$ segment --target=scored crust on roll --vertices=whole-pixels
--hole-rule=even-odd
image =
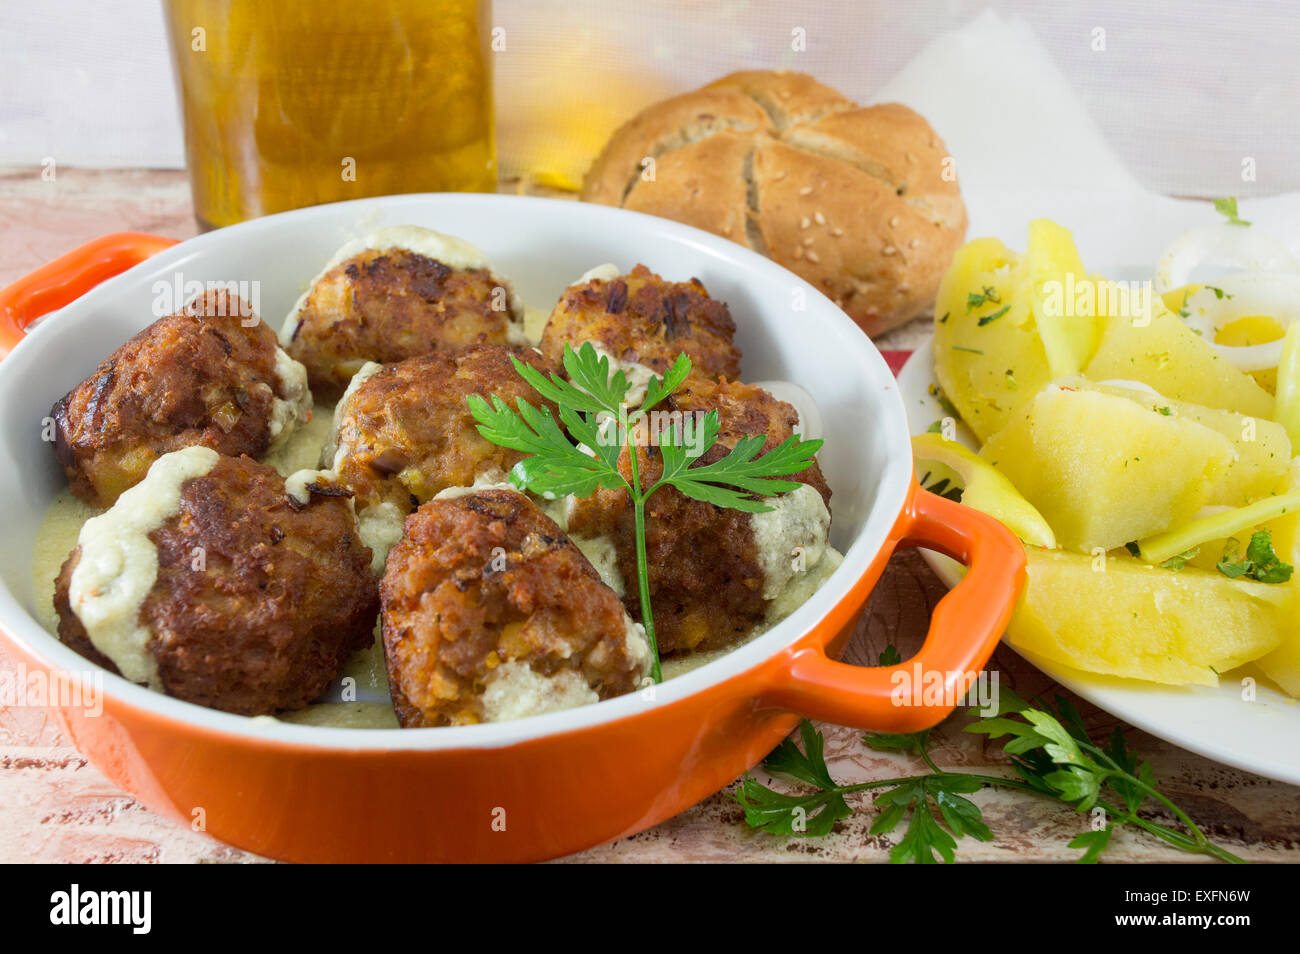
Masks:
[[[923,117],[899,103],[862,107],[807,75],[775,70],[734,73],[702,88],[648,107],[615,132],[587,174],[582,199],[654,214],[708,230],[758,251],[804,278],[837,303],[870,335],[882,334],[930,308],[946,265],[964,238],[967,220],[953,166],[944,144]]]

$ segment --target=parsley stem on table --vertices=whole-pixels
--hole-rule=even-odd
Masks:
[[[470,395],[466,400],[482,437],[526,455],[508,475],[513,486],[552,499],[564,496],[587,497],[601,488],[626,491],[633,507],[640,614],[652,655],[650,674],[655,683],[663,681],[651,603],[646,538],[646,502],[662,487],[671,486],[688,497],[720,507],[755,513],[773,510],[761,498],[796,490],[800,483],[786,478],[809,467],[823,442],[791,436],[769,452],[761,454],[768,435],[741,436],[725,456],[705,465],[698,462],[717,441],[721,425],[717,409],[708,411],[694,427],[694,441],[686,443],[686,419],[679,430],[675,422],[658,435],[636,425],[683,384],[691,370],[691,359],[683,352],[664,375],[651,377],[639,406],[629,411],[625,401],[630,385],[622,368],[612,371],[609,357],[598,353],[589,341],[576,350],[566,344],[562,364],[568,377],[545,373],[513,356],[515,371],[540,395],[558,407],[559,425],[548,409],[519,399],[514,410],[499,396]],[[639,432],[659,447],[662,475],[647,489],[643,488],[637,448]],[[624,477],[618,466],[623,450],[628,452],[629,477]]]
[[[872,749],[918,755],[932,773],[840,785],[831,778],[823,756],[824,738],[805,720],[800,724],[803,752],[788,738],[763,763],[768,772],[797,779],[819,790],[809,795],[780,794],[746,775],[735,795],[750,826],[778,835],[819,836],[831,833],[836,822],[853,814],[844,796],[857,792],[882,790],[873,801],[879,812],[869,830],[877,836],[891,832],[907,817],[905,833],[889,853],[892,862],[954,861],[958,839],[968,835],[983,842],[993,839],[978,806],[962,796],[989,786],[1060,800],[1080,813],[1101,810],[1106,822],[1071,839],[1069,847],[1084,850],[1079,862],[1092,863],[1108,848],[1113,830],[1126,824],[1143,831],[1182,851],[1237,864],[1244,860],[1212,842],[1178,805],[1156,789],[1149,763],[1140,763],[1117,727],[1107,749],[1092,743],[1073,704],[1058,695],[1055,710],[1043,703],[1037,709],[1004,688],[998,716],[968,725],[964,731],[986,735],[990,740],[1011,736],[1002,746],[1019,778],[942,770],[928,753],[929,730],[910,734],[868,733],[862,741]],[[1150,798],[1175,818],[1182,831],[1141,816],[1139,811]]]

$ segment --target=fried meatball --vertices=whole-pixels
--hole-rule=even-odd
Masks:
[[[477,343],[524,345],[522,306],[507,279],[495,273],[479,250],[458,239],[414,227],[386,228],[342,247],[290,313],[281,336],[287,351],[307,367],[310,385],[320,400],[337,401],[355,373],[367,362],[390,363],[436,351],[455,351]]]
[[[333,466],[339,477],[354,493],[359,510],[387,501],[397,504],[404,515],[448,487],[470,486],[483,475],[503,476],[524,456],[520,453],[490,442],[479,434],[467,403],[467,396],[499,397],[514,410],[520,398],[555,415],[555,405],[539,396],[516,371],[511,358],[518,358],[547,374],[558,373],[558,367],[531,349],[513,349],[482,344],[456,354],[435,353],[383,366],[357,383],[337,409]]]
[[[317,496],[301,506],[286,497],[284,479],[271,468],[247,458],[223,457],[206,448],[192,447],[161,457],[144,481],[122,495],[112,509],[88,522],[56,581],[55,606],[60,619],[59,638],[86,658],[168,695],[220,710],[251,716],[301,708],[317,698],[337,675],[350,654],[371,644],[378,607],[377,584],[369,569],[370,553],[359,541],[352,512],[345,499]]]
[[[657,641],[662,655],[722,648],[743,638],[764,622],[769,601],[824,553],[829,522],[830,491],[815,460],[809,468],[788,477],[807,486],[767,500],[776,508],[771,514],[752,514],[691,499],[669,485],[651,495],[646,507],[648,580]],[[693,467],[724,458],[743,436],[764,435],[763,454],[790,437],[799,418],[795,409],[754,385],[692,378],[645,421],[652,435],[673,423],[682,428],[676,416],[719,411],[720,431],[716,442]],[[601,489],[591,496],[569,502],[566,530],[581,544],[601,539],[612,542],[617,568],[623,580],[637,580],[633,507],[626,491]],[[652,437],[636,439],[641,485],[649,488],[662,474],[662,459]],[[633,618],[641,619],[636,586],[627,586],[622,597]],[[625,448],[620,461],[620,470],[630,481],[630,456]]]
[[[560,528],[525,495],[505,489],[462,492],[452,491],[421,506],[406,522],[405,536],[391,552],[381,586],[383,637],[394,706],[403,728],[501,721],[576,706],[627,693],[644,684],[651,658],[643,630],[627,616],[621,602]]]
[[[224,455],[260,457],[281,444],[312,413],[305,369],[279,349],[275,333],[237,297],[224,291],[212,291],[196,299],[177,314],[160,319],[119,347],[85,380],[56,403],[51,412],[55,430],[54,450],[67,475],[73,494],[92,505],[110,506],[122,492],[140,481],[157,457],[192,444],[209,447]]]
[[[586,280],[568,287],[551,313],[539,346],[545,355],[558,363],[562,361],[566,343],[577,349],[582,342],[591,342],[598,350],[624,365],[635,388],[639,378],[642,388],[649,373],[663,375],[683,351],[691,358],[693,373],[710,378],[739,376],[740,352],[733,342],[735,326],[726,303],[712,298],[697,279],[679,283],[668,282],[641,264],[622,277],[612,265],[590,271]]]

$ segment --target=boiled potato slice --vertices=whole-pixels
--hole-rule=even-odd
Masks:
[[[941,388],[965,422],[981,441],[1003,427],[1014,412],[1051,379],[1043,346],[1033,323],[1027,267],[1021,258],[996,239],[974,239],[957,252],[936,297],[934,350],[936,376]]]
[[[1260,669],[1289,695],[1294,698],[1300,698],[1300,619],[1296,619],[1289,630],[1284,633],[1283,640],[1278,647],[1255,662]]]
[[[1164,293],[1160,296],[1163,304],[1169,311],[1176,314],[1187,305],[1189,297],[1205,286],[1200,283],[1192,283],[1187,285],[1172,289]]]
[[[1291,439],[1293,448],[1300,442],[1300,324],[1293,323],[1286,329],[1279,366],[1276,370],[1276,418],[1286,429]]]
[[[1047,520],[1061,546],[1083,552],[1114,549],[1190,520],[1207,501],[1209,489],[1237,456],[1229,439],[1202,424],[1149,410],[1124,397],[1052,384],[1034,397],[1008,426],[992,437],[981,449],[980,456],[997,467]]]
[[[1025,542],[1049,548],[1056,546],[1055,537],[1048,523],[1036,509],[1024,499],[1008,479],[964,446],[954,441],[946,440],[939,434],[923,434],[912,438],[914,456],[918,460],[941,464],[957,476],[963,489],[961,502],[999,520]]]
[[[1276,650],[1295,623],[1293,587],[1230,579],[1218,573],[1188,568],[1178,571],[1156,568],[1126,556],[1090,556],[1028,547],[1028,584],[1007,630],[1007,640],[1013,647],[1084,671],[1169,684],[1217,685],[1219,674]]]
[[[1207,497],[1207,504],[1238,507],[1274,494],[1287,482],[1292,455],[1292,445],[1284,427],[1276,422],[1163,397],[1145,390],[1105,384],[1094,385],[1080,381],[1072,386],[1091,388],[1129,398],[1156,412],[1197,422],[1222,434],[1233,443],[1238,456],[1216,480]]]
[[[1215,338],[1216,343],[1231,346],[1248,346],[1275,341],[1283,337],[1284,330],[1281,324],[1273,316],[1258,315],[1256,316],[1244,316],[1229,323],[1219,331]],[[1264,390],[1271,394],[1276,395],[1278,380],[1278,373],[1276,367],[1247,372]]]
[[[1300,698],[1300,576],[1293,576],[1290,586],[1294,595],[1297,613],[1280,646],[1257,662],[1258,667],[1292,697]],[[1300,566],[1300,510],[1295,510],[1273,520],[1266,524],[1271,533],[1274,551],[1281,560],[1294,566]],[[1292,469],[1292,489],[1300,489],[1300,461],[1296,461]]]
[[[1097,351],[1085,369],[1086,376],[1095,381],[1114,379],[1138,381],[1171,398],[1261,418],[1273,418],[1273,398],[1254,379],[1235,368],[1158,301],[1153,301],[1149,323],[1126,317],[1113,317],[1106,319]]]
[[[1033,302],[1033,317],[1043,344],[1051,374],[1056,377],[1079,373],[1096,350],[1100,337],[1101,325],[1097,317],[1096,280],[1090,277],[1084,267],[1070,232],[1050,219],[1036,219],[1029,224],[1027,255]]]

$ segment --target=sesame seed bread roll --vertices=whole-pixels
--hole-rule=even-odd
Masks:
[[[648,107],[615,132],[587,174],[582,199],[654,214],[698,227],[745,245],[800,275],[837,303],[871,336],[882,334],[931,309],[939,281],[965,236],[967,220],[953,165],[942,141],[922,116],[897,103],[863,107],[805,74],[780,71],[750,71],[731,74],[705,87]]]

